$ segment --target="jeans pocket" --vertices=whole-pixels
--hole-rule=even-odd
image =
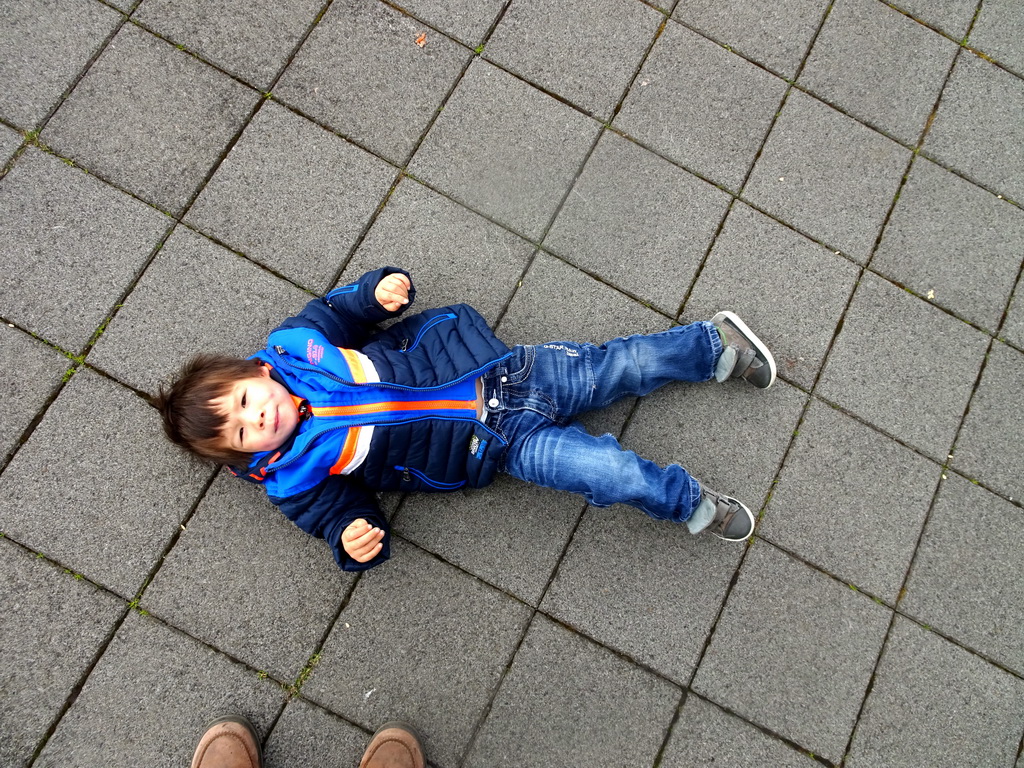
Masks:
[[[523,345],[516,349],[521,351],[522,364],[518,370],[507,372],[502,378],[502,383],[511,385],[518,384],[525,380],[531,373],[536,357],[536,348],[531,345]],[[509,361],[513,366],[519,363],[515,356]]]

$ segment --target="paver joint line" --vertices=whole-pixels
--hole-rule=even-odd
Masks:
[[[910,615],[899,608],[898,603],[902,600],[905,593],[905,588],[900,590],[898,599],[890,603],[864,589],[847,582],[784,546],[762,535],[758,535],[757,539],[763,541],[784,553],[791,558],[822,574],[831,580],[858,593],[862,593],[876,603],[892,610],[894,615],[915,623],[923,629],[927,630],[973,655],[978,657],[1009,675],[1024,680],[1024,675],[1004,665],[997,659],[946,634]],[[941,482],[936,491],[936,498],[941,490]]]

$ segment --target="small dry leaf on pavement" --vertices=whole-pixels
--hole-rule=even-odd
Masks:
[[[421,33],[416,39],[415,41],[418,46],[422,48],[426,45],[426,33]]]

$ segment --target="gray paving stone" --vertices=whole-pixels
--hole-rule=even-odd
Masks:
[[[262,107],[190,210],[186,221],[278,272],[316,291],[325,291],[396,176],[392,166],[271,101]]]
[[[891,140],[795,89],[790,95],[753,171],[744,194],[744,199],[828,246],[839,249],[861,262],[868,257],[894,197],[910,156],[909,152]]]
[[[1024,374],[1024,354],[996,341],[989,356],[981,382],[975,394],[956,446],[952,466],[1015,500],[1024,499],[1024,452],[1021,447],[1024,436],[1024,413],[1020,408],[1020,383]]]
[[[142,607],[176,627],[285,682],[294,681],[304,667],[339,608],[353,577],[339,569],[327,544],[297,529],[267,499],[263,489],[245,484],[222,471],[143,596]],[[209,599],[211,589],[216,592],[216,599]]]
[[[38,743],[57,716],[69,696],[125,608],[124,604],[84,581],[78,581],[47,562],[39,560],[7,541],[0,540],[0,576],[4,584],[4,609],[0,617],[0,647],[4,647],[4,664],[0,676],[0,729],[5,734],[0,743],[0,763],[11,768],[27,767]]]
[[[267,768],[283,768],[287,766],[311,766],[338,767],[357,766],[371,737],[359,729],[320,708],[314,706],[299,698],[291,700],[270,735],[264,749],[264,758]]]
[[[916,766],[1007,766],[1015,759],[1024,722],[1024,683],[906,619],[898,618],[883,654],[871,693],[868,697],[846,764],[854,768],[869,766],[896,768]]]
[[[73,364],[70,360],[52,348],[32,339],[28,334],[0,323],[0,369],[6,373],[0,381],[0,459],[5,456],[16,447],[22,434],[56,389],[65,373]]]
[[[977,8],[977,2],[973,0],[897,0],[892,4],[915,18],[948,34],[955,40],[959,41],[964,36]]]
[[[508,344],[536,344],[561,339],[599,344],[616,337],[638,333],[650,333],[667,329],[671,324],[667,318],[648,309],[572,267],[546,254],[540,253],[532,264],[501,323],[499,336]]]
[[[990,330],[995,330],[1001,319],[1017,277],[1024,245],[1024,211],[920,157],[915,163],[871,264],[873,269],[955,313]]]
[[[715,182],[734,190],[740,187],[768,130],[786,89],[785,82],[678,24],[669,23],[655,45],[633,84],[613,125],[656,151]]]
[[[599,768],[614,766],[652,764],[681,695],[679,689],[538,615],[530,628],[505,679],[465,764],[470,767],[504,765],[545,768],[555,765],[583,765]]]
[[[1016,293],[1010,304],[1001,333],[1003,338],[1019,348],[1024,347],[1024,290],[1018,285]]]
[[[506,4],[506,0],[401,0],[400,7],[444,32],[475,48],[496,20],[498,15]]]
[[[940,461],[945,459],[976,380],[988,338],[973,328],[869,273],[864,275],[819,381],[818,393]]]
[[[570,261],[675,316],[699,264],[706,253],[730,200],[727,194],[613,132],[605,132],[544,241],[545,247]]]
[[[1019,577],[1024,567],[1024,554],[1011,538],[992,533],[1013,528],[1024,521],[1024,511],[955,475],[949,473],[925,530],[900,607],[907,614],[1020,673],[1024,673],[1024,588]]]
[[[23,142],[23,137],[17,132],[4,125],[0,125],[0,173],[2,173],[3,168],[14,155]]]
[[[483,56],[599,117],[608,117],[621,98],[664,18],[657,10],[635,0],[574,0],[553,4],[532,0],[518,0],[511,4],[488,41]]]
[[[827,0],[782,0],[768,4],[754,4],[741,0],[688,0],[676,4],[674,17],[743,55],[754,60],[785,77],[793,77],[808,48],[828,5]]]
[[[694,670],[744,547],[708,535],[694,537],[684,525],[653,520],[639,510],[621,504],[608,509],[588,508],[541,606],[547,613],[606,645],[625,654],[684,686]]]
[[[1015,200],[1024,200],[1024,81],[975,55],[964,52],[958,59],[923,148],[926,155],[966,174],[969,178]]]
[[[968,43],[972,48],[980,50],[993,59],[1019,74],[1024,74],[1024,6],[1014,0],[986,0],[971,32]]]
[[[958,48],[956,44],[876,0],[843,0],[834,5],[816,41],[798,82],[825,100],[912,146],[916,145],[941,89]]]
[[[627,419],[631,413],[637,398],[627,397],[601,409],[585,413],[579,416],[579,421],[588,432],[595,435],[601,435],[607,432],[620,438]]]
[[[216,353],[246,356],[263,347],[267,334],[289,315],[301,309],[310,296],[183,227],[174,232],[89,355],[89,362],[142,390],[153,392],[183,365],[188,357],[201,353]]]
[[[142,0],[104,0],[107,4],[126,12],[124,13],[129,13],[137,7]]]
[[[274,95],[397,164],[405,164],[415,145],[471,55],[469,51],[438,34],[429,34],[423,48],[414,42],[425,29],[416,21],[379,2],[366,3],[361,0],[343,0],[334,3],[300,50],[275,88]]]
[[[0,517],[0,529],[18,541],[128,598],[135,594],[209,477],[209,470],[187,460],[162,437],[158,414],[133,393],[86,370],[74,376],[0,478],[0,492],[6,503]]]
[[[339,280],[339,284],[347,284],[367,271],[389,264],[409,270],[417,290],[416,306],[421,309],[465,302],[475,307],[489,322],[494,323],[508,302],[535,247],[495,224],[406,177],[400,183]]]
[[[83,348],[145,262],[170,223],[169,218],[79,170],[64,165],[60,160],[30,147],[0,184],[0,314],[76,354]]]
[[[267,89],[301,38],[314,21],[323,4],[321,0],[154,0],[146,0],[132,17],[174,43],[184,45],[187,49],[261,89]]]
[[[770,347],[781,375],[808,388],[813,384],[858,275],[857,266],[744,204],[737,202],[731,211],[684,310],[684,317],[693,320],[711,319],[718,310],[734,310]]]
[[[251,719],[260,734],[266,733],[286,694],[272,681],[258,679],[256,673],[150,618],[133,613],[129,615],[87,681],[77,700],[64,718],[34,765],[47,768],[88,768],[99,765],[109,768],[135,768],[140,765],[187,765],[208,721],[222,713],[240,713]]]
[[[694,690],[837,764],[842,757],[890,621],[891,611],[792,559],[766,543],[757,542],[750,551],[694,681]]]
[[[572,494],[533,486],[501,474],[493,485],[481,490],[441,494],[414,494],[407,497],[395,524],[395,530],[402,536],[532,605],[537,605],[585,503],[583,499]]]
[[[736,381],[720,384],[713,381],[707,383],[671,385],[641,400],[622,440],[625,447],[661,464],[678,463],[697,479],[717,491],[737,497],[757,513],[769,491],[808,396],[780,380],[767,392],[755,389],[744,382]]]
[[[693,766],[726,765],[732,768],[813,768],[818,765],[807,755],[803,754],[752,726],[694,695],[689,695],[659,765],[665,768],[689,768]]]
[[[759,533],[841,579],[894,604],[909,566],[941,472],[941,467],[826,405],[816,401],[811,404],[770,501]]]
[[[533,240],[539,238],[572,181],[597,134],[599,125],[562,103],[482,60],[473,62],[411,163],[409,172],[461,202]],[[459,162],[453,162],[453,152],[458,154]]]
[[[401,492],[377,492],[377,501],[382,511],[390,522],[406,494]]]
[[[27,0],[19,3],[5,3],[0,10],[0,48],[5,54],[0,60],[0,115],[25,130],[34,129],[50,111],[122,20],[121,14],[92,0]]]
[[[321,659],[303,688],[303,694],[371,731],[387,720],[399,719],[412,724],[424,737],[424,748],[435,766],[455,766],[529,619],[529,608],[401,541],[394,540],[391,561],[364,575],[324,646]]]
[[[152,203],[174,213],[180,211],[249,116],[259,95],[130,23],[125,25],[49,122],[41,137],[43,142],[62,155]]]

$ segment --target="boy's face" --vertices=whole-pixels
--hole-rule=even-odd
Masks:
[[[214,401],[214,406],[227,416],[223,434],[226,444],[232,449],[248,453],[255,453],[272,450],[281,446],[291,435],[299,421],[298,411],[292,397],[285,387],[270,378],[270,370],[264,366],[260,366],[254,376],[236,381],[228,393]]]

